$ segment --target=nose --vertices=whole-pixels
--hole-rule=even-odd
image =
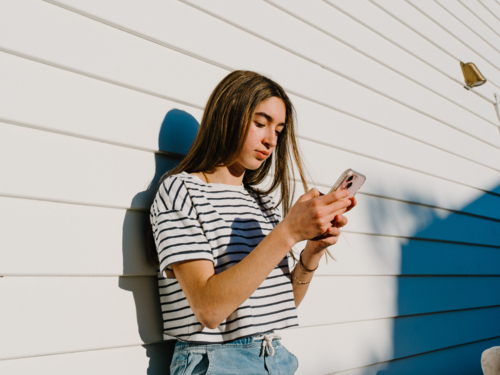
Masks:
[[[266,133],[265,137],[263,141],[267,148],[273,148],[276,146],[277,142],[277,136],[274,129],[271,128],[273,127],[269,127],[269,129]]]

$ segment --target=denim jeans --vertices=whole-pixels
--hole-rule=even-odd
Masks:
[[[266,343],[261,334],[222,344],[210,344],[188,343],[179,341],[176,343],[170,370],[171,375],[195,375],[203,374],[220,375],[225,374],[266,375],[273,374],[288,375],[294,374],[298,367],[298,359],[284,347],[278,339]]]

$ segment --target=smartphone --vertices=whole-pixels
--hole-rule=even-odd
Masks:
[[[349,193],[348,198],[353,197],[366,180],[366,177],[362,174],[351,169],[346,169],[348,170],[344,171],[337,181],[333,186],[329,192],[330,193],[339,189],[346,189]]]

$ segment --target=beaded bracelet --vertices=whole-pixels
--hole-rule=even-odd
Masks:
[[[302,269],[305,273],[309,273],[313,272],[318,269],[319,265],[315,268],[313,269],[312,270],[307,268],[303,263],[302,258],[302,254],[304,250],[302,250],[300,254],[299,260],[299,264]]]
[[[300,279],[295,276],[295,272],[293,271],[292,270],[291,274],[296,281],[300,284],[305,285],[305,284],[309,284],[311,280],[307,281],[304,281]]]

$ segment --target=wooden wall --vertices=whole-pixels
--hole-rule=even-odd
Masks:
[[[0,0],[0,374],[167,374],[173,343],[162,341],[155,273],[144,256],[144,227],[153,184],[188,151],[208,96],[217,83],[233,69],[250,69],[266,74],[284,86],[297,109],[300,145],[312,178],[311,185],[326,191],[345,168],[354,168],[368,176],[339,244],[332,249],[337,261],[322,264],[299,311],[300,328],[283,331],[285,345],[300,358],[299,374],[383,375],[394,374],[480,374],[480,352],[500,343],[500,120],[495,111],[494,93],[500,94],[500,0],[307,0],[232,1],[228,0]],[[465,91],[459,62],[474,62],[489,81],[484,86]]]

